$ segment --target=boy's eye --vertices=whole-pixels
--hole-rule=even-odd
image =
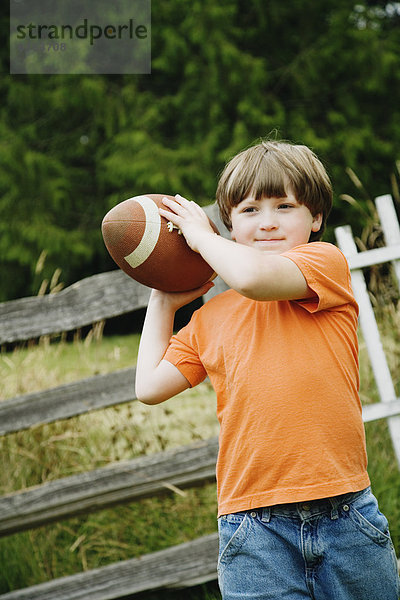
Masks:
[[[256,208],[254,207],[244,207],[242,211],[244,213],[251,213],[256,211]]]
[[[288,209],[293,207],[293,205],[285,203],[283,203],[279,205],[279,208],[282,209]]]

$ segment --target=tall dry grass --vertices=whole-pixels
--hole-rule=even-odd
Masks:
[[[218,427],[215,412],[215,397],[209,386],[205,383],[157,407],[150,407],[134,402],[51,424],[35,427],[30,430],[11,434],[0,439],[0,454],[1,458],[0,489],[3,494],[140,455],[159,451],[217,435]],[[173,493],[161,499],[152,499],[100,511],[89,516],[72,519],[0,539],[0,592],[29,585],[159,549],[215,531],[216,503],[215,485],[207,485],[201,488]],[[52,343],[47,339],[32,347],[15,349],[12,353],[0,353],[1,399],[55,386],[89,376],[131,366],[136,362],[138,335],[97,339],[91,334],[85,339]],[[207,585],[203,594],[209,594]]]

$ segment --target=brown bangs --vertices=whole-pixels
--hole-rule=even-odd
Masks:
[[[221,217],[226,225],[230,227],[230,213],[232,208],[248,197],[252,197],[259,201],[262,197],[271,197],[282,198],[286,196],[291,183],[285,171],[281,169],[270,152],[260,145],[237,155],[226,167],[219,182],[216,195],[221,213]]]
[[[260,160],[254,161],[248,171],[244,170],[242,180],[239,186],[233,186],[235,200],[234,205],[237,205],[242,200],[247,197],[252,197],[258,201],[263,197],[276,197],[278,198],[287,196],[288,179],[282,170],[267,168],[262,164],[268,162],[264,152],[259,158]],[[238,188],[235,191],[234,187]]]

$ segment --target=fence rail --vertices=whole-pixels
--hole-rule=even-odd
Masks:
[[[57,421],[84,414],[90,411],[109,407],[128,402],[136,399],[134,388],[135,368],[126,368],[108,374],[98,375],[45,390],[22,395],[0,403],[0,435],[24,430],[34,426]]]
[[[149,590],[189,587],[215,579],[218,548],[217,534],[211,534],[192,541],[138,558],[127,560],[101,568],[70,576],[57,579],[22,590],[13,591],[0,596],[2,600],[114,600]]]
[[[121,461],[112,465],[75,475],[48,482],[32,488],[9,494],[0,498],[0,536],[22,531],[34,527],[81,514],[85,514],[119,504],[162,494],[166,492],[189,487],[215,480],[215,469],[218,447],[217,438],[181,447],[177,449],[153,454],[131,460]]]
[[[125,461],[9,494],[0,498],[0,537],[79,514],[92,512],[106,507],[164,493],[214,480],[218,440],[212,439],[173,450]],[[169,587],[183,587],[208,581],[216,578],[217,535],[214,534],[155,553],[1,595],[1,600],[111,600],[141,592]],[[0,345],[73,330],[109,318],[143,308],[148,304],[149,290],[134,281],[119,270],[89,277],[56,294],[40,297],[26,298],[0,304]],[[354,291],[360,307],[360,324],[367,346],[381,401],[363,407],[363,418],[365,422],[387,417],[397,458],[400,466],[400,402],[396,395],[366,286],[362,269],[371,265],[392,261],[400,282],[400,230],[393,218],[394,208],[389,195],[376,199],[387,247],[358,253],[349,228],[337,228],[336,233],[338,244],[349,260]],[[53,422],[123,403],[135,401],[134,386],[135,369],[129,368],[104,375],[99,375],[39,392],[26,394],[0,403],[0,436],[43,424]],[[208,297],[226,289],[225,283],[218,278]],[[214,204],[206,210],[223,232]]]
[[[0,344],[32,339],[40,336],[73,330],[98,321],[120,315],[146,306],[149,298],[149,289],[139,285],[122,271],[111,271],[86,278],[55,294],[24,298],[0,304]]]

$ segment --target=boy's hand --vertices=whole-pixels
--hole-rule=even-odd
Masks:
[[[180,308],[190,303],[199,297],[206,294],[214,285],[213,281],[208,281],[200,287],[193,290],[182,292],[165,292],[153,289],[151,293],[151,298],[152,302],[159,302],[162,308],[172,310],[170,311],[175,312]]]
[[[163,202],[167,209],[159,208],[160,214],[179,228],[183,234],[190,248],[196,252],[199,252],[200,240],[204,239],[204,235],[215,235],[215,232],[211,226],[208,217],[202,208],[194,202],[188,200],[177,194],[174,200],[164,198]]]

